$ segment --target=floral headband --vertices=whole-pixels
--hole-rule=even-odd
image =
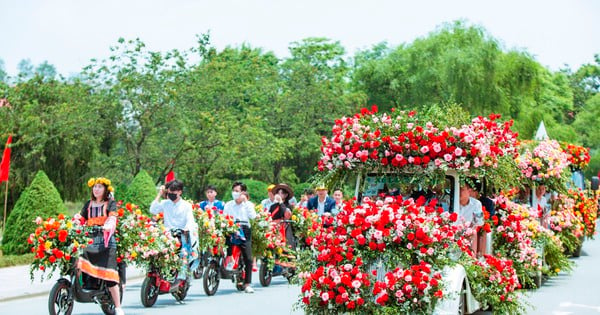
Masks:
[[[108,179],[103,177],[93,178],[93,177],[89,179],[87,183],[90,188],[97,184],[102,184],[106,186],[109,192],[113,192],[115,190],[114,189],[111,185],[111,181]]]

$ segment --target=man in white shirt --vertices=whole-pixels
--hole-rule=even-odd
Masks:
[[[234,182],[232,186],[232,200],[226,203],[224,209],[224,214],[231,215],[236,223],[240,226],[245,238],[241,246],[245,269],[244,292],[249,293],[255,293],[251,286],[253,261],[252,256],[252,240],[250,220],[255,218],[257,214],[254,207],[254,204],[249,201],[245,192],[247,192],[247,186],[241,182]],[[230,256],[232,251],[231,245],[228,237],[228,256]]]
[[[186,235],[189,235],[189,241],[187,237],[181,237],[182,245],[182,249],[185,248],[191,249],[191,244],[197,245],[197,235],[198,227],[195,221],[191,204],[181,198],[183,187],[183,182],[176,180],[172,180],[165,185],[160,187],[160,190],[150,207],[150,212],[153,214],[163,213],[164,220],[164,224],[167,229],[178,229],[183,230]],[[178,273],[176,281],[170,286],[173,293],[181,285],[186,278],[187,274],[187,266],[183,265]],[[183,250],[179,253],[183,256],[192,254]],[[160,201],[160,198],[166,194],[167,199]]]
[[[472,189],[467,182],[460,187],[459,203],[460,207],[458,213],[458,222],[468,224],[475,229],[480,226],[483,226],[484,222],[484,216],[481,201],[471,197]],[[477,253],[478,241],[485,242],[485,237],[481,238],[477,238],[477,233],[474,233],[472,240],[472,248],[474,253],[479,254],[484,254],[482,253]],[[479,248],[484,248],[486,247],[483,243]]]

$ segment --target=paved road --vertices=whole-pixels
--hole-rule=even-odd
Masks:
[[[140,301],[141,279],[133,281],[127,285],[123,301],[123,306],[126,314],[130,315],[151,314],[197,314],[208,312],[207,314],[229,314],[233,315],[246,314],[304,314],[300,311],[292,311],[292,305],[296,302],[300,287],[288,285],[288,281],[281,277],[274,277],[270,287],[263,288],[255,281],[254,286],[256,293],[248,294],[237,291],[231,281],[221,280],[218,292],[215,296],[209,297],[203,292],[201,280],[195,280],[192,284],[184,303],[178,303],[170,294],[160,295],[153,308],[144,308]],[[0,314],[47,314],[47,294],[24,299],[17,299],[0,303]],[[92,304],[75,303],[73,314],[83,315],[102,314],[99,306]],[[256,273],[253,279],[258,279]]]
[[[546,281],[542,287],[536,291],[529,293],[528,300],[536,308],[527,314],[544,315],[596,315],[600,314],[600,236],[596,236],[596,240],[587,240],[583,246],[581,257],[572,260],[576,263],[576,266],[571,274],[566,274],[562,273],[557,276]]]
[[[230,281],[222,280],[217,295],[210,297],[206,296],[203,291],[201,280],[195,280],[184,303],[177,303],[171,295],[161,295],[153,308],[144,308],[140,301],[140,288],[142,279],[138,277],[128,284],[124,297],[124,308],[127,314],[164,314],[168,312],[174,314],[196,314],[207,312],[211,314],[302,314],[301,310],[296,310],[292,308],[297,299],[300,287],[288,285],[287,281],[280,277],[274,278],[270,287],[265,288],[261,287],[255,273],[253,286],[256,291],[253,295],[238,292]],[[584,243],[582,257],[573,260],[578,264],[571,274],[562,274],[546,282],[542,288],[527,295],[527,300],[536,308],[528,310],[527,314],[562,315],[600,315],[600,239]],[[47,294],[42,293],[35,296],[0,301],[0,313],[25,315],[30,314],[47,314]],[[85,315],[102,313],[97,305],[76,303],[73,314]],[[478,315],[487,313],[479,312]]]

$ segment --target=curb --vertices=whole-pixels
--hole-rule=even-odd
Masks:
[[[43,296],[47,296],[50,293],[51,287],[49,289],[45,289],[37,292],[26,293],[18,295],[6,297],[0,297],[0,303],[7,302],[24,299]],[[145,273],[141,273],[127,278],[127,285],[129,285],[133,283],[137,283],[140,280],[145,278],[146,274]]]

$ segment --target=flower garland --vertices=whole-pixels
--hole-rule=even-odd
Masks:
[[[111,192],[115,191],[114,190],[109,179],[103,177],[93,178],[93,177],[89,179],[87,183],[88,187],[92,188],[93,186],[97,184],[101,184],[106,186],[108,191]]]
[[[569,155],[562,150],[558,142],[554,140],[545,140],[538,143],[534,142],[528,142],[522,147],[524,151],[520,156],[516,158],[516,162],[524,177],[530,182],[530,186],[539,185],[546,185],[551,190],[560,191],[564,190],[569,163],[568,159]]]
[[[441,272],[432,270],[431,265],[422,261],[418,264],[405,269],[399,268],[385,274],[385,281],[376,281],[373,288],[373,293],[376,303],[386,308],[390,308],[396,313],[424,314],[432,314],[434,305],[443,298],[444,294],[442,290],[442,276]]]
[[[575,200],[564,194],[559,194],[552,199],[552,209],[550,215],[550,229],[558,236],[562,243],[565,251],[572,253],[577,247],[581,245],[584,233],[584,226],[574,211],[575,205]]]
[[[591,159],[588,149],[584,147],[564,142],[561,142],[560,144],[563,151],[568,154],[568,161],[574,168],[579,169],[583,169],[587,167]]]
[[[36,227],[35,232],[30,235],[27,241],[31,246],[31,252],[34,253],[34,259],[30,266],[30,275],[32,282],[34,278],[34,271],[40,270],[42,273],[42,281],[46,273],[46,279],[48,279],[53,275],[54,271],[59,270],[62,275],[66,274],[73,266],[74,261],[78,258],[80,253],[91,239],[87,238],[87,233],[83,224],[83,219],[78,213],[72,218],[60,214],[56,217],[51,217],[44,220],[40,217],[36,218],[35,222],[38,226]]]
[[[597,197],[588,197],[585,193],[580,190],[575,190],[571,189],[567,192],[568,196],[574,200],[575,204],[573,209],[574,213],[582,223],[584,228],[584,235],[588,238],[593,239],[596,232],[596,223],[598,212],[598,201]]]
[[[291,219],[293,222],[292,224],[295,236],[298,240],[298,244],[302,245],[306,245],[306,239],[310,237],[313,238],[316,236],[318,229],[322,226],[322,222],[321,217],[314,212],[303,207],[296,207],[292,209],[292,214]]]
[[[516,155],[517,134],[511,131],[512,122],[498,123],[499,115],[492,114],[488,117],[475,117],[469,126],[438,128],[431,122],[420,122],[415,112],[394,112],[390,114],[378,114],[375,105],[371,111],[363,109],[360,114],[336,120],[332,130],[332,138],[323,137],[321,149],[323,155],[318,164],[319,171],[385,168],[391,168],[411,172],[434,173],[449,169],[482,172],[487,168],[497,167],[499,157]]]
[[[493,221],[497,222],[493,244],[494,251],[504,257],[510,257],[513,261],[513,266],[516,271],[519,281],[523,285],[529,287],[534,284],[533,275],[542,268],[538,260],[539,256],[536,250],[534,242],[534,231],[540,226],[537,222],[537,211],[531,211],[527,207],[511,202],[502,195],[496,197],[496,215],[492,216]]]
[[[128,202],[124,208],[119,208],[117,211],[119,218],[115,236],[117,240],[117,261],[124,261],[136,265],[137,267],[149,270],[153,268],[158,270],[162,275],[169,276],[174,271],[179,269],[182,263],[178,251],[181,250],[181,245],[178,239],[172,235],[171,231],[167,230],[162,223],[162,215],[159,215],[155,220],[143,214],[139,207]]]
[[[215,207],[203,210],[201,209],[194,202],[194,215],[198,224],[199,246],[201,252],[208,252],[216,256],[222,254],[226,248],[226,238],[232,234],[237,232],[239,228],[234,222],[233,217],[224,214]]]
[[[319,229],[316,236],[306,238],[311,250],[303,253],[299,265],[302,271],[299,276],[302,285],[301,306],[309,313],[328,311],[337,312],[366,312],[380,310],[382,305],[391,312],[423,314],[431,313],[437,301],[443,297],[443,280],[440,273],[444,266],[452,265],[450,251],[470,245],[462,236],[465,227],[455,224],[458,215],[445,212],[433,202],[426,204],[424,197],[416,201],[388,198],[384,201],[371,201],[367,197],[361,205],[354,206],[352,202],[346,202],[343,209],[335,216],[332,226]]]

